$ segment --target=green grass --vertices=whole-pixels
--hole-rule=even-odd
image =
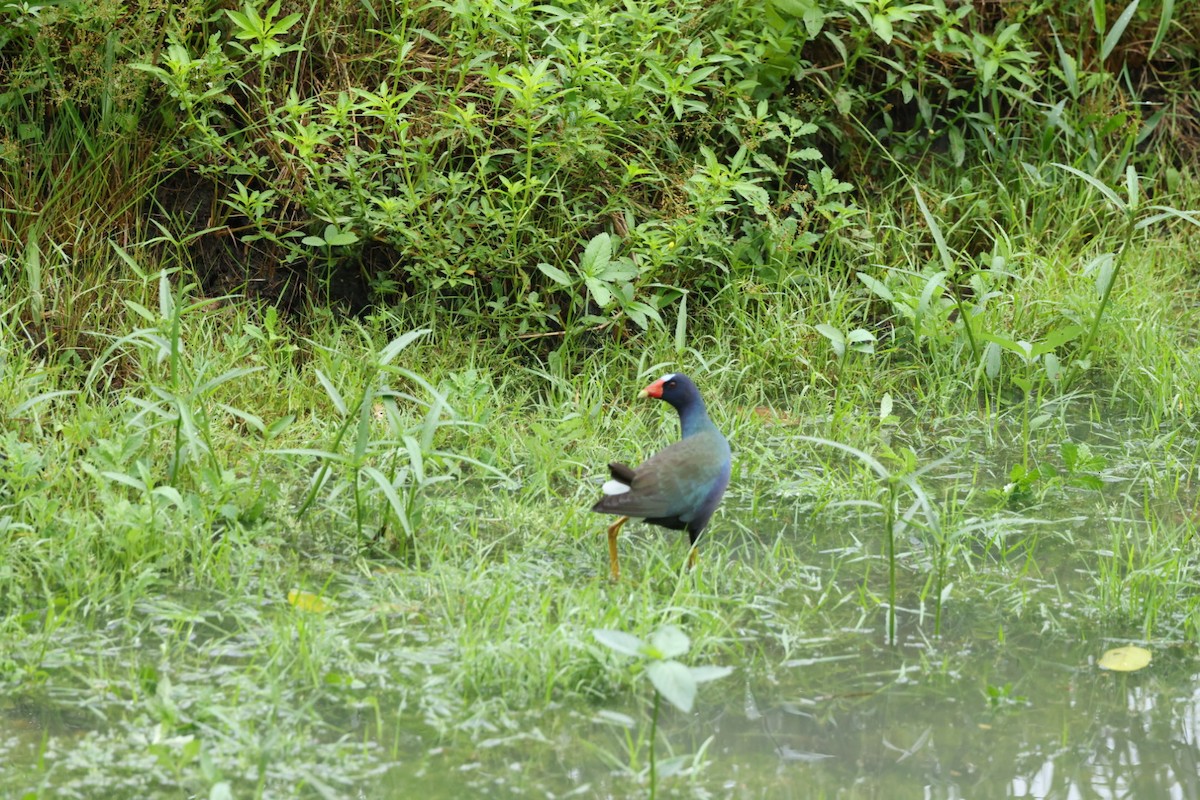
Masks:
[[[699,718],[669,717],[662,758],[700,752],[718,716],[759,695],[764,705],[834,696],[827,724],[856,714],[855,698],[930,681],[929,705],[969,685],[988,713],[1020,719],[1023,697],[1052,695],[1006,661],[1010,640],[1092,658],[1109,639],[1150,642],[1165,661],[1198,643],[1195,386],[1200,385],[1193,264],[1200,228],[1176,215],[1139,229],[1102,192],[1029,144],[1030,167],[1000,159],[954,170],[935,164],[857,195],[858,220],[813,248],[757,263],[732,257],[713,282],[662,308],[664,325],[576,324],[528,336],[424,290],[358,318],[315,306],[290,316],[242,295],[208,298],[195,290],[190,245],[132,223],[109,235],[151,178],[98,169],[66,172],[62,186],[24,185],[32,196],[53,195],[42,227],[5,222],[0,358],[0,684],[5,720],[33,720],[0,741],[4,790],[29,796],[151,795],[332,796],[358,786],[396,794],[420,779],[447,797],[501,785],[566,793],[586,779],[620,797],[645,789],[649,695],[641,670],[595,642],[596,628],[647,636],[671,623],[690,636],[689,663],[736,666],[736,676],[701,688]],[[732,488],[702,543],[700,569],[686,574],[683,537],[632,524],[620,540],[625,580],[608,582],[603,518],[589,513],[607,460],[640,461],[678,435],[670,409],[635,397],[649,378],[674,369],[692,374],[736,452]],[[661,778],[680,794],[748,781],[747,796],[776,789],[773,766],[750,779],[710,751]],[[1146,156],[1139,187],[1173,210],[1200,209],[1200,185],[1184,176],[1170,189]],[[870,332],[872,345],[838,355],[817,326]],[[106,224],[73,232],[67,221],[115,197]],[[847,447],[914,481],[888,484]],[[573,251],[590,239],[579,220],[556,246]],[[1110,285],[1088,267],[1115,253]],[[119,169],[135,159],[96,151]],[[744,752],[732,765],[761,764]]]

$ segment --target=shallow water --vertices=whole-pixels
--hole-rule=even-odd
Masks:
[[[1191,646],[1157,649],[1152,667],[1140,673],[1120,674],[1100,670],[1094,665],[1105,641],[1059,641],[1032,631],[1011,631],[1002,648],[970,636],[945,639],[935,647],[914,643],[891,648],[871,639],[812,642],[813,659],[798,658],[782,665],[771,682],[731,677],[718,689],[705,690],[699,709],[691,715],[665,711],[661,730],[677,755],[705,752],[699,763],[683,758],[690,773],[668,779],[669,796],[851,798],[1200,798],[1200,669]],[[416,758],[417,770],[400,763],[367,795],[401,797],[416,784],[431,799],[507,789],[519,796],[625,797],[640,784],[624,767],[624,743],[619,728],[584,709],[553,711],[540,725],[570,730],[567,742],[532,735],[509,743],[497,736],[481,751]]]
[[[1148,643],[1155,660],[1140,673],[1112,674],[1095,666],[1104,650],[1139,639],[1137,627],[1104,617],[1094,603],[1101,563],[1121,563],[1111,549],[1155,535],[1146,519],[1158,514],[1179,526],[1179,497],[1157,502],[1138,488],[1142,468],[1125,453],[1139,448],[1115,435],[1094,438],[1112,457],[1102,493],[1064,485],[999,511],[967,511],[944,521],[953,574],[975,577],[970,595],[949,589],[939,631],[926,578],[938,559],[936,547],[910,527],[899,536],[898,642],[888,644],[884,615],[848,601],[825,612],[830,625],[782,643],[765,620],[737,631],[750,657],[729,677],[703,687],[691,715],[665,707],[660,716],[658,776],[662,797],[805,798],[1200,798],[1200,665],[1194,643],[1168,634]],[[283,797],[456,798],[478,796],[623,798],[645,794],[650,693],[603,702],[530,702],[510,711],[500,697],[457,708],[448,682],[456,648],[423,625],[421,606],[386,610],[397,621],[380,628],[376,600],[364,592],[359,606],[345,604],[363,585],[359,577],[344,575],[340,615],[312,619],[312,663],[321,665],[311,685],[274,685],[270,677],[299,656],[278,642],[308,635],[279,622],[279,601],[173,595],[113,620],[92,619],[49,636],[32,626],[28,641],[0,674],[0,795],[36,797]],[[805,505],[805,488],[822,478],[801,476],[777,489],[779,502],[743,527],[754,532],[724,552],[735,559],[782,536],[793,538],[814,578],[832,572],[842,596],[887,597],[885,562],[872,532],[879,520],[854,504]],[[958,458],[926,481],[931,495],[946,503],[963,484],[1004,486],[1012,452]],[[813,599],[802,586],[793,596],[766,598],[779,617]],[[1182,620],[1159,620],[1159,631],[1183,631]],[[728,515],[747,517],[734,494]]]

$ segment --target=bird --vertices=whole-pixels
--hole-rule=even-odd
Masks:
[[[693,569],[696,559],[696,544],[727,489],[731,475],[731,450],[726,438],[709,418],[698,388],[690,378],[680,373],[668,373],[641,390],[639,396],[659,399],[674,407],[679,415],[681,438],[635,468],[620,462],[609,462],[610,479],[602,485],[603,497],[590,508],[595,512],[618,515],[618,519],[607,528],[611,579],[617,581],[620,575],[616,541],[621,528],[632,517],[669,529],[687,531],[691,545],[687,565]]]

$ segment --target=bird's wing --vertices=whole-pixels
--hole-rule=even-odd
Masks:
[[[593,510],[640,518],[664,518],[685,515],[699,507],[707,494],[720,477],[728,458],[728,446],[720,434],[696,434],[673,444],[656,454],[636,468],[630,491],[604,497],[594,506]]]
[[[631,485],[636,476],[636,470],[621,462],[610,462],[608,466],[609,468],[611,477],[616,480],[627,485]]]

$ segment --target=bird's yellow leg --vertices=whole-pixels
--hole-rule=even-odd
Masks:
[[[695,545],[690,547],[687,563],[687,568],[689,572],[694,569],[697,561],[697,549]]]
[[[611,525],[607,528],[610,560],[610,572],[611,580],[615,582],[619,580],[620,571],[619,566],[617,546],[617,537],[622,527],[630,518],[626,516],[621,516]]]

